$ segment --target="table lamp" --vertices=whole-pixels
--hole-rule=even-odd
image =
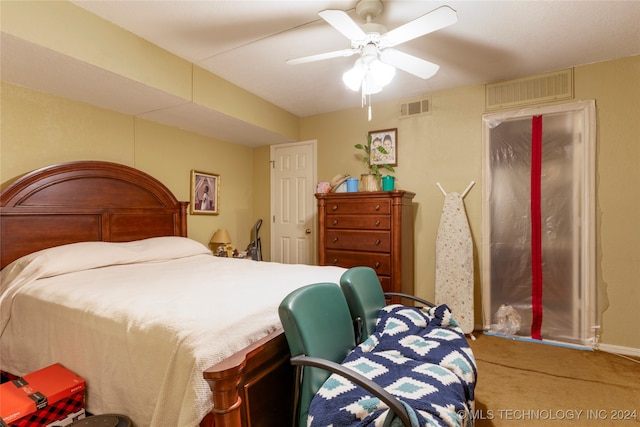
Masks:
[[[217,245],[216,252],[215,252],[217,256],[224,256],[233,257],[233,247],[230,245],[231,241],[230,235],[226,229],[218,229],[211,238],[210,243],[212,245]]]

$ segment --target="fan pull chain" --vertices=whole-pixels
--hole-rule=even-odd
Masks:
[[[372,119],[371,97],[371,94],[367,95],[365,94],[364,83],[363,84],[362,96],[361,101],[361,106],[363,109],[366,105],[367,106],[368,114],[368,121],[371,121]]]

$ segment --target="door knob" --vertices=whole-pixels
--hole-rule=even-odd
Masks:
[[[305,231],[306,234],[311,234],[311,229],[307,228]]]

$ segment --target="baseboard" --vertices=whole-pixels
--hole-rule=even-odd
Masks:
[[[640,357],[640,349],[636,348],[622,346],[607,344],[600,344],[596,346],[597,350],[603,351],[611,353],[620,354],[629,356]]]
[[[484,331],[483,333],[487,335],[508,339],[539,344],[551,345],[555,346],[587,351],[591,351],[595,350],[590,346],[587,346],[579,344],[566,343],[564,342],[546,339],[539,340],[528,337],[513,335],[508,335],[500,334],[490,331]]]
[[[640,358],[640,348],[628,347],[601,343],[596,345],[593,349],[607,352]],[[483,325],[475,325],[475,329],[472,334],[478,335],[484,333],[488,331],[483,330]]]

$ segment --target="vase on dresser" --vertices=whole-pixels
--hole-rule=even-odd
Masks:
[[[414,270],[414,249],[413,204],[414,193],[401,190],[381,192],[335,193],[317,194],[319,234],[319,264],[338,266],[348,268],[356,266],[369,266],[375,270],[385,292],[399,292],[413,294]]]
[[[361,191],[367,192],[376,191],[381,191],[380,179],[374,174],[361,174]]]

